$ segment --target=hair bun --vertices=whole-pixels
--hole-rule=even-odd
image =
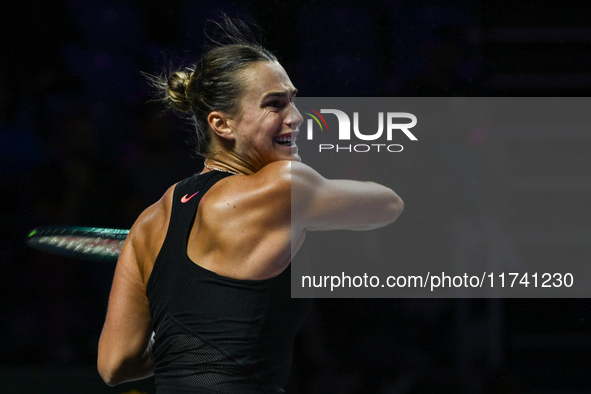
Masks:
[[[167,97],[170,102],[170,105],[175,109],[184,112],[189,112],[191,109],[191,99],[190,86],[193,73],[185,71],[179,71],[172,73],[168,81],[168,88]]]

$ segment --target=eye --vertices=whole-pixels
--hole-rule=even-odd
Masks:
[[[266,106],[271,108],[278,109],[282,109],[288,106],[289,104],[288,100],[286,99],[274,99],[266,103]]]

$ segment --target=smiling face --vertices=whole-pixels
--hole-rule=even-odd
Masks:
[[[294,87],[282,66],[278,62],[256,62],[243,71],[241,77],[244,82],[244,94],[240,102],[241,107],[238,115],[228,120],[228,125],[232,130],[232,134],[235,141],[233,152],[237,159],[249,166],[253,171],[257,171],[269,163],[280,160],[301,160],[295,142],[303,118],[292,102],[297,91]]]

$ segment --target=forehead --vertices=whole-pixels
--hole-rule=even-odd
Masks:
[[[295,90],[294,86],[283,68],[279,63],[265,61],[255,63],[243,71],[242,77],[244,78],[245,94],[250,99],[260,99],[270,92],[290,92]]]

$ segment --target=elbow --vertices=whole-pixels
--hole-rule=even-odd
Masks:
[[[99,374],[104,382],[109,386],[112,387],[117,385],[118,383],[114,377],[114,375],[111,371],[104,369],[99,366],[98,369]]]
[[[133,356],[122,354],[101,352],[99,347],[97,362],[97,368],[100,376],[107,385],[112,387],[129,381],[142,379],[153,375],[153,360],[148,351],[144,352],[143,356]]]
[[[394,195],[388,206],[387,212],[388,224],[394,222],[400,215],[404,209],[404,202],[397,194],[393,192]]]
[[[99,364],[98,369],[99,374],[103,380],[107,385],[111,387],[115,386],[120,383],[116,378],[116,374],[112,371],[108,369],[102,368]]]
[[[97,367],[99,374],[103,380],[108,386],[112,387],[117,385],[123,382],[120,376],[121,375],[117,368],[112,363],[105,359],[105,356],[101,357],[100,351],[97,361]]]
[[[404,202],[396,193],[390,190],[391,194],[387,197],[375,212],[376,214],[373,221],[369,224],[354,227],[355,230],[370,230],[380,228],[388,225],[394,222],[401,214],[404,208]]]
[[[101,377],[106,384],[111,387],[116,386],[120,384],[125,382],[126,380],[122,378],[121,374],[115,370],[109,369],[101,369],[99,366],[98,370]]]
[[[113,379],[109,376],[107,375],[101,374],[101,376],[103,380],[109,387],[113,387],[119,384],[120,382]]]
[[[356,230],[370,230],[383,227],[395,222],[402,212],[404,208],[404,202],[396,193],[388,189],[389,191],[388,195],[383,199],[381,204],[377,205],[378,209],[375,210],[375,215],[372,222],[364,225],[360,225],[353,228]]]

